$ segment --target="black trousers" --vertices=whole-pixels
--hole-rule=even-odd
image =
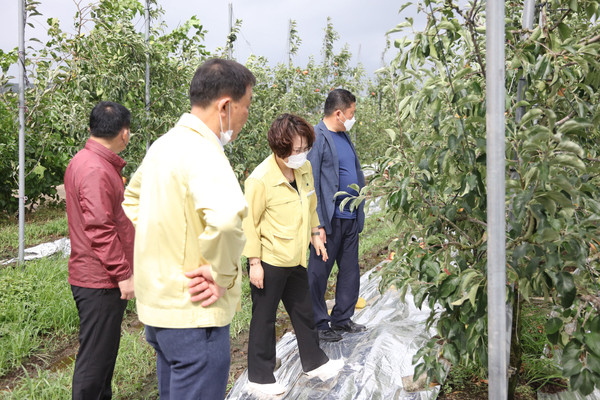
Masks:
[[[356,303],[358,299],[360,283],[360,272],[358,258],[358,252],[359,238],[358,223],[356,219],[346,219],[332,218],[332,231],[327,233],[325,246],[328,254],[328,259],[326,263],[317,255],[314,247],[310,245],[310,251],[308,269],[308,275],[316,327],[321,330],[328,329],[330,325],[342,325],[348,322],[354,313]],[[338,271],[335,294],[335,304],[329,316],[325,299],[329,276],[335,261],[338,266]]]
[[[121,333],[121,324],[127,301],[120,299],[120,289],[95,289],[79,287],[71,285],[72,292],[76,303],[80,319],[79,348],[76,359],[72,387],[72,398],[78,400],[111,399],[112,395],[111,383],[118,351]]]
[[[291,320],[296,335],[302,367],[306,373],[326,363],[329,359],[319,346],[319,338],[314,322],[306,269],[302,266],[290,267],[278,267],[262,262],[264,273],[264,289],[259,289],[251,284],[252,308],[252,317],[250,327],[248,349],[248,377],[251,382],[265,384],[276,382],[273,372],[276,364],[276,337],[275,328],[277,308],[281,299]]]

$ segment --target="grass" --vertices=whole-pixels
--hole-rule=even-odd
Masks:
[[[60,368],[49,368],[48,364],[58,342],[76,342],[78,327],[78,315],[67,280],[67,259],[57,256],[49,258],[27,262],[24,270],[13,266],[0,269],[0,284],[3,289],[0,293],[0,376],[19,368],[26,360],[37,359],[47,360],[18,380],[10,391],[0,391],[0,399],[58,399],[69,398],[74,364],[68,360]],[[145,341],[142,326],[124,328],[113,381],[113,398],[134,400],[158,398],[155,370],[155,352]],[[361,239],[359,250],[362,262],[375,266],[374,254],[387,254],[387,245],[393,235],[391,227],[379,216],[368,217]],[[247,274],[243,273],[241,309],[235,316],[231,324],[231,339],[247,333],[251,317],[250,289]],[[58,232],[66,233],[66,218],[58,212],[54,214],[54,218],[37,219],[31,223],[38,225],[34,230],[39,238],[44,242],[44,235],[53,236]],[[135,303],[130,301],[127,313],[134,313]],[[13,231],[14,227],[2,225],[3,232]]]
[[[249,280],[247,274],[244,274],[242,278],[241,310],[236,313],[231,323],[230,328],[230,336],[234,338],[244,331],[249,329],[252,313],[252,305],[250,291],[250,287]]]
[[[371,258],[365,259],[365,257],[372,254],[373,252],[378,253],[385,247],[386,251],[389,244],[397,234],[395,229],[391,223],[387,223],[382,213],[377,213],[366,218],[364,228],[359,241],[359,258],[365,263],[369,263],[370,268],[375,265],[370,265],[370,262],[375,261]]]
[[[144,378],[150,376],[155,379],[155,359],[154,350],[144,342],[144,329],[139,329],[133,332],[125,332],[122,336],[113,379],[113,398],[122,399],[140,399],[144,398],[153,399],[158,398],[157,384],[144,385]],[[64,368],[54,371],[37,367],[35,374],[27,375],[21,380],[19,385],[13,391],[0,392],[0,399],[35,399],[43,400],[66,399],[71,397],[71,382],[74,366],[73,362]]]
[[[559,382],[563,379],[561,371],[554,360],[545,356],[545,353],[552,354],[552,345],[547,338],[545,333],[544,326],[546,324],[550,310],[547,304],[542,302],[533,302],[531,303],[524,303],[522,311],[522,328],[521,341],[523,349],[523,358],[522,379],[526,384],[535,388],[543,387],[545,384]]]
[[[0,327],[0,376],[20,365],[27,358],[37,353],[44,345],[46,336],[66,335],[76,333],[78,326],[78,317],[76,308],[71,296],[70,288],[67,282],[67,259],[60,257],[52,257],[28,262],[25,269],[18,267],[7,267],[0,269]]]
[[[55,239],[68,236],[68,227],[66,213],[63,203],[58,205],[46,205],[35,212],[31,214],[27,215],[25,227],[25,246],[30,247]],[[0,223],[0,260],[17,256],[19,244],[19,236],[18,221],[12,218],[4,218]]]

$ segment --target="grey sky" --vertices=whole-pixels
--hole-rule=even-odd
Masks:
[[[353,56],[353,63],[361,61],[369,75],[381,66],[381,56],[385,46],[385,32],[404,20],[406,16],[415,16],[416,8],[412,6],[399,15],[398,11],[404,2],[389,0],[301,0],[297,1],[281,0],[158,0],[165,12],[163,18],[169,31],[193,15],[197,16],[207,31],[204,42],[209,51],[224,46],[228,30],[228,4],[232,2],[234,19],[243,19],[242,29],[235,44],[235,59],[244,63],[250,54],[265,56],[271,64],[287,61],[287,31],[290,18],[296,20],[298,32],[302,42],[294,61],[298,66],[306,63],[312,54],[318,62],[322,58],[321,51],[327,15],[331,17],[335,30],[341,35],[336,47],[337,52],[346,43]],[[42,0],[38,10],[44,15],[33,19],[36,30],[27,27],[26,38],[37,37],[43,41],[47,18],[55,17],[60,20],[62,30],[73,31],[73,18],[76,8],[73,0]],[[0,0],[3,4],[3,12],[0,18],[0,48],[6,51],[18,46],[18,0]],[[87,5],[91,0],[77,0]],[[137,25],[142,29],[143,19]],[[415,17],[415,26],[420,21]],[[396,54],[392,48],[391,55]],[[390,54],[385,58],[389,61]]]

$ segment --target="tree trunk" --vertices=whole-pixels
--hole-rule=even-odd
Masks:
[[[515,284],[513,302],[513,312],[511,328],[511,341],[509,367],[508,392],[508,400],[513,400],[520,376],[520,371],[522,363],[522,348],[520,338],[522,325],[521,321],[522,301],[517,284]]]

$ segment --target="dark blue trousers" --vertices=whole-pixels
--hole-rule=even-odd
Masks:
[[[230,357],[229,325],[222,327],[177,329],[161,328],[146,326],[146,338],[148,343],[154,347],[157,357],[157,371],[160,400],[211,400],[224,398],[229,375]]]
[[[107,289],[97,289],[80,287],[71,285],[71,289],[77,306],[80,321],[79,340],[79,348],[76,359],[72,385],[72,399],[81,400],[112,399],[112,394],[111,384],[121,336],[121,324],[127,301],[120,299],[121,294],[119,288]]]
[[[332,218],[332,231],[327,233],[325,246],[329,257],[327,262],[323,262],[321,256],[317,256],[314,246],[310,245],[310,252],[308,270],[308,277],[316,327],[320,330],[328,329],[330,325],[342,325],[348,322],[353,315],[358,298],[360,282],[360,273],[358,259],[359,230],[356,219],[346,219]],[[338,267],[335,297],[335,305],[330,315],[328,315],[326,303],[324,298],[327,287],[328,279],[335,261]]]

